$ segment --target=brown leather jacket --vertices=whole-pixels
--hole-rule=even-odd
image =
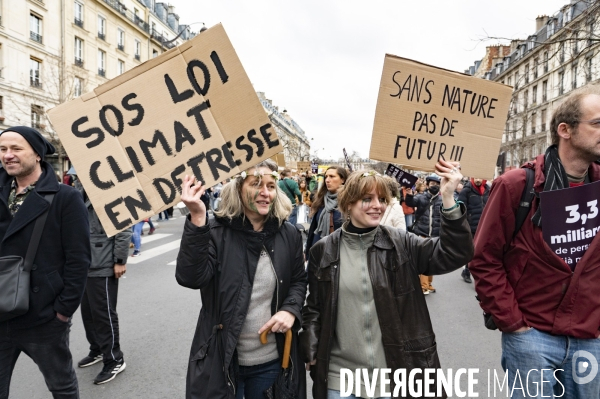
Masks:
[[[440,238],[421,238],[411,233],[386,226],[379,226],[372,247],[368,249],[367,264],[373,287],[374,299],[381,330],[387,367],[391,369],[407,369],[406,376],[414,368],[440,368],[435,337],[424,296],[420,287],[419,274],[436,275],[448,273],[469,262],[473,254],[473,242],[464,207],[462,205],[463,215],[458,219],[452,221],[442,216]],[[342,228],[315,244],[311,250],[308,276],[310,293],[303,311],[303,330],[300,334],[300,355],[307,364],[316,359],[316,365],[312,366],[310,372],[313,383],[313,395],[315,399],[327,398],[327,379],[332,342],[335,335],[340,263],[339,250]],[[436,388],[430,388],[431,392],[437,392]]]

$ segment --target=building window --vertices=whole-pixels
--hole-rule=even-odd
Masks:
[[[83,79],[79,78],[80,77],[76,77],[74,78],[73,91],[73,97],[78,97],[82,95],[83,89]]]
[[[37,129],[42,129],[46,127],[42,124],[42,120],[44,111],[43,107],[33,104],[31,106],[31,127]]]
[[[106,61],[106,54],[103,50],[98,50],[98,75],[105,77],[106,75],[105,63]]]
[[[509,75],[509,77],[507,77],[507,85],[512,86],[512,79]]]
[[[153,58],[159,57],[158,56],[158,51],[154,49],[153,50]]]
[[[531,135],[534,135],[536,132],[536,116],[537,116],[535,112],[534,111],[531,115]]]
[[[42,39],[43,39],[42,34],[42,19],[36,15],[32,14],[30,14],[30,36],[31,40],[41,43],[43,42]]]
[[[134,51],[135,57],[136,60],[140,60],[141,56],[141,43],[140,41],[136,39],[135,42],[135,47]]]
[[[125,31],[119,28],[118,31],[117,39],[118,49],[122,51],[124,51],[125,43]]]
[[[532,87],[532,105],[536,104],[537,102],[537,85]]]
[[[543,81],[542,86],[542,102],[546,102],[547,101],[547,97],[548,81],[546,80],[547,81]]]
[[[548,72],[548,52],[544,52],[543,59],[543,63],[544,73]]]
[[[562,64],[565,60],[565,46],[563,41],[560,45],[559,56],[559,62]]]
[[[529,83],[529,64],[526,64],[525,67],[525,72],[524,70],[525,78],[525,84]]]
[[[562,71],[558,73],[558,94],[560,95],[564,94],[564,72]]]
[[[125,71],[125,65],[124,61],[120,60],[118,60],[118,75],[120,75],[124,73]]]
[[[586,60],[586,82],[590,82],[592,79],[592,57],[588,57]]]
[[[529,94],[528,90],[526,90],[524,91],[523,100],[524,109],[525,111],[528,107],[528,94]]]
[[[519,74],[517,71],[514,76],[515,82],[515,89],[518,89],[519,87]]]
[[[577,55],[579,51],[578,41],[579,31],[578,33],[577,31],[573,33],[572,48],[573,52],[573,56],[575,56]]]
[[[42,88],[41,77],[40,75],[41,71],[41,62],[35,59],[30,59],[30,86],[38,88]]]
[[[106,19],[101,16],[98,16],[98,37],[103,40],[107,39],[106,38]]]
[[[578,69],[577,65],[573,65],[571,69],[572,85],[572,89],[576,89],[577,87],[577,79]]]
[[[75,1],[74,6],[74,24],[82,28],[83,28],[84,24],[84,13],[83,4],[79,3],[80,2]]]
[[[541,131],[544,132],[546,131],[546,109],[545,109],[541,111]]]
[[[83,49],[84,47],[83,42],[84,41],[77,37],[75,37],[74,58],[75,56],[75,65],[80,66],[78,67],[83,67],[83,61],[84,59],[83,54],[84,56]]]
[[[537,58],[534,59],[533,70],[533,78],[536,79],[538,78],[538,75],[539,59]]]

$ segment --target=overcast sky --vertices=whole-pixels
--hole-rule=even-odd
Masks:
[[[569,0],[430,0],[396,1],[386,0],[307,0],[299,1],[277,0],[171,0],[183,25],[203,21],[207,27],[222,23],[256,91],[263,91],[274,104],[287,111],[303,129],[311,142],[311,153],[323,158],[340,158],[344,146],[350,154],[354,149],[364,158],[368,157],[376,103],[385,53],[389,53],[448,69],[462,72],[485,54],[485,47],[499,41],[480,41],[488,36],[524,39],[535,31],[535,18],[539,15],[554,14]],[[201,28],[199,24],[191,26],[195,32]]]

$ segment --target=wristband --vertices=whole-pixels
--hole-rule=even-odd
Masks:
[[[456,201],[454,205],[449,208],[444,208],[442,205],[442,212],[449,212],[459,207],[462,202],[460,201]]]

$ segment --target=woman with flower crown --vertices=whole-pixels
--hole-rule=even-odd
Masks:
[[[301,325],[301,310],[304,303],[307,283],[302,250],[302,240],[299,231],[286,221],[292,207],[288,198],[277,186],[277,165],[269,159],[233,178],[221,191],[221,203],[213,221],[207,221],[205,205],[200,198],[206,188],[189,175],[183,181],[181,199],[191,212],[185,223],[176,269],[176,279],[181,286],[200,290],[202,306],[191,350],[187,377],[186,398],[216,398],[245,399],[264,398],[264,391],[274,384],[281,370],[285,333],[292,330],[292,345],[289,359],[292,377],[299,398],[305,398],[305,372],[297,352],[297,335]],[[267,343],[262,345],[258,335],[267,331]]]
[[[391,199],[390,190],[383,177],[374,171],[358,171],[350,175],[338,197],[338,208],[346,220],[342,227],[318,242],[311,248],[308,275],[309,295],[303,313],[303,330],[300,336],[300,351],[313,380],[313,398],[318,399],[336,399],[342,397],[367,398],[407,397],[407,387],[410,398],[419,386],[443,398],[446,394],[436,386],[437,369],[441,368],[437,353],[435,337],[423,293],[420,287],[419,274],[444,274],[459,268],[473,257],[473,244],[464,204],[455,202],[453,194],[462,177],[459,164],[440,160],[434,168],[442,178],[440,191],[443,199],[440,234],[439,238],[422,238],[404,230],[379,224]],[[399,378],[405,385],[396,387],[394,375],[398,369],[406,374]],[[350,370],[354,378],[351,384],[345,371]],[[379,372],[386,369],[390,370],[386,377]],[[428,368],[431,374],[424,378]]]

